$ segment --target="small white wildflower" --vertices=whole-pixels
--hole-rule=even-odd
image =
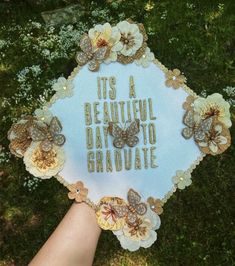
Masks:
[[[30,67],[30,69],[32,73],[33,76],[35,77],[39,76],[42,72],[40,65],[34,65]]]
[[[31,23],[34,28],[40,29],[42,25],[38,22],[34,22],[34,21]]]

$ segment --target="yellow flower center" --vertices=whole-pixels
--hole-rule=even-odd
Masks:
[[[127,49],[128,49],[134,46],[135,43],[134,36],[132,36],[132,35],[130,32],[126,34],[122,33],[121,32],[121,37],[120,41],[124,44],[125,44]]]
[[[204,108],[201,112],[201,116],[205,118],[205,119],[211,117],[216,116],[218,117],[222,115],[222,114],[221,110],[222,111],[219,107],[218,105],[214,104],[210,104]]]
[[[55,167],[57,164],[57,153],[52,149],[51,151],[47,152],[43,151],[38,147],[35,151],[32,156],[32,161],[37,168],[44,171]]]
[[[96,45],[98,48],[108,46],[108,42],[103,38],[99,38],[97,41]]]

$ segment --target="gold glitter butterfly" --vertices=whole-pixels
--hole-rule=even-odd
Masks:
[[[114,137],[113,143],[114,147],[119,148],[123,148],[125,145],[126,143],[129,147],[133,147],[139,142],[139,138],[136,136],[135,135],[139,133],[140,129],[140,123],[139,119],[137,119],[130,123],[129,127],[125,128],[126,127],[122,128],[117,125],[117,123],[111,122],[109,122],[108,130],[110,134],[110,135]]]
[[[97,71],[98,70],[100,65],[100,61],[104,60],[106,57],[108,53],[108,48],[107,46],[103,46],[94,50],[94,48],[92,45],[92,43],[88,35],[86,34],[84,34],[80,41],[80,45],[82,52],[79,52],[76,57],[77,63],[81,66],[85,65],[87,62],[89,70],[93,71]]]
[[[138,215],[142,215],[141,216],[145,214],[147,210],[147,206],[145,203],[141,202],[140,203],[141,197],[137,192],[132,189],[131,188],[128,192],[127,198],[128,200],[128,204],[123,206],[119,205],[114,205],[113,208],[119,218],[121,218],[125,217],[127,223],[131,224],[135,223],[138,217]]]
[[[184,124],[187,126],[182,130],[182,134],[184,138],[188,139],[194,136],[195,141],[202,141],[206,136],[206,131],[207,133],[210,129],[212,125],[213,119],[212,117],[206,118],[208,119],[203,120],[199,123],[196,123],[195,119],[194,118],[194,112],[190,110],[191,111],[187,111],[183,119]]]
[[[34,126],[30,128],[30,137],[31,137],[33,141],[42,141],[40,145],[41,149],[46,152],[50,151],[52,149],[53,145],[54,144],[58,146],[62,146],[65,142],[65,136],[59,133],[62,131],[62,127],[60,122],[57,117],[53,117],[49,125],[44,127]]]

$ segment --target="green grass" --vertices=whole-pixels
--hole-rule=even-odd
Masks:
[[[137,252],[131,253],[120,248],[119,242],[111,232],[103,232],[99,242],[95,258],[94,265],[102,266],[115,265],[131,266],[184,265],[219,265],[228,266],[235,265],[234,247],[235,247],[234,213],[235,167],[234,161],[235,155],[234,144],[224,154],[214,157],[206,157],[193,173],[193,185],[181,192],[176,192],[164,207],[164,212],[161,217],[162,224],[158,234],[158,241],[149,249],[141,249]],[[209,94],[216,92],[222,93],[224,97],[228,97],[223,90],[226,86],[235,86],[234,72],[234,30],[232,26],[235,21],[233,1],[201,1],[169,0],[155,1],[127,0],[117,4],[112,1],[80,1],[86,13],[79,19],[89,28],[94,24],[107,21],[114,24],[121,18],[131,18],[144,24],[149,35],[149,46],[159,60],[169,68],[177,67],[184,72],[188,80],[188,85],[199,94],[203,91]],[[11,30],[17,24],[27,31],[29,19],[43,23],[40,12],[62,7],[79,1],[66,0],[10,1],[0,2],[0,40],[10,40],[10,45],[0,51],[0,104],[4,104],[4,97],[9,99],[10,105],[0,107],[0,116],[5,118],[1,120],[0,142],[6,154],[8,143],[6,134],[11,125],[11,117],[17,117],[26,112],[31,113],[38,105],[37,97],[49,87],[45,83],[50,79],[57,78],[60,74],[68,75],[75,64],[72,53],[68,58],[60,58],[51,62],[43,58],[30,47],[24,52],[18,29]],[[12,157],[0,161],[0,265],[26,265],[52,232],[68,209],[71,203],[67,198],[66,189],[53,179],[40,182],[35,190],[31,191],[23,185],[28,174],[25,170],[22,160]],[[31,103],[23,99],[16,103],[12,97],[15,93],[19,92],[19,85],[16,78],[16,74],[25,67],[35,65],[40,64],[43,71],[38,82],[31,91],[34,99]],[[36,43],[42,35],[48,36],[44,26],[42,29],[32,31]],[[106,10],[106,15],[102,15],[99,10]],[[234,127],[231,132],[234,140]],[[96,16],[92,11],[99,12]],[[232,114],[234,123],[234,108]],[[150,10],[145,9],[150,6]]]

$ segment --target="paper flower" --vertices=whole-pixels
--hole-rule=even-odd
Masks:
[[[55,175],[62,170],[65,160],[65,155],[63,149],[57,146],[53,145],[52,149],[50,151],[46,152],[41,149],[40,144],[39,142],[32,142],[30,146],[28,148],[24,155],[24,161],[26,168],[26,170],[36,177],[41,177],[39,178],[45,179],[50,178]]]
[[[49,110],[48,107],[45,106],[41,109],[36,109],[34,113],[38,120],[46,123],[50,123],[51,120],[53,115],[52,114]]]
[[[206,98],[198,97],[194,102],[194,111],[199,114],[202,119],[205,119],[209,117],[213,117],[217,118],[220,122],[224,123],[225,126],[229,128],[232,124],[231,122],[229,109],[230,107],[229,103],[224,100],[222,95],[217,93],[213,93],[215,94],[210,95]]]
[[[73,90],[74,86],[72,81],[70,80],[68,80],[63,77],[59,77],[56,83],[54,83],[52,87],[56,92],[56,94],[58,97],[59,98],[64,99],[62,98],[71,97],[73,94]]]
[[[207,132],[205,139],[197,143],[203,153],[214,155],[222,153],[230,146],[231,142],[231,138],[230,133],[227,127],[225,127],[223,123],[220,122],[215,120],[209,132]]]
[[[124,200],[120,198],[116,197],[105,197],[100,200],[100,201],[98,205],[99,207],[97,211],[96,212],[97,221],[100,227],[105,230],[117,230],[123,227],[125,220],[124,218],[119,218],[117,215],[113,206],[124,206],[125,204]]]
[[[88,189],[84,187],[84,184],[80,181],[79,181],[74,184],[69,185],[68,188],[71,191],[68,194],[69,199],[75,199],[75,201],[79,203],[85,201],[87,199]]]
[[[117,28],[119,29],[121,36],[120,40],[119,41],[115,46],[114,44],[113,50],[125,56],[133,56],[142,45],[143,43],[143,36],[140,32],[139,27],[135,24],[130,23],[126,21],[122,21],[117,24]]]
[[[194,96],[190,95],[188,96],[187,96],[186,100],[183,104],[183,109],[187,111],[192,110],[194,106],[194,102],[196,98]]]
[[[29,130],[32,125],[36,122],[35,118],[31,116],[26,116],[18,121],[18,122],[13,124],[8,132],[8,138],[10,142],[9,147],[11,153],[18,157],[23,157],[27,149],[30,145],[32,141],[32,140],[29,134]]]
[[[173,176],[172,180],[175,185],[178,185],[176,186],[180,189],[183,189],[188,186],[191,185],[192,181],[191,178],[191,174],[187,172],[185,172],[181,170],[177,170],[175,176]]]
[[[137,65],[141,65],[145,68],[149,66],[150,64],[154,59],[154,54],[149,50],[151,49],[147,47],[144,54],[142,55],[140,59],[135,60],[135,62]]]
[[[112,61],[116,61],[117,59],[117,55],[116,51],[113,50],[113,46],[120,40],[121,36],[121,35],[117,27],[113,27],[108,23],[103,24],[105,25],[101,25],[99,24],[97,25],[93,28],[89,30],[88,35],[91,40],[92,45],[95,49],[107,46],[110,51],[109,55],[108,56],[104,61],[105,63],[109,63]]]
[[[163,203],[160,199],[156,199],[152,197],[149,197],[147,200],[148,204],[149,202],[150,208],[150,209],[159,215],[162,214],[163,210],[162,205],[163,207]]]
[[[151,211],[149,207],[145,215],[141,217],[138,218],[134,224],[130,224],[126,223],[123,227],[122,229],[114,231],[113,232],[117,237],[120,242],[121,246],[125,249],[127,249],[130,251],[135,251],[139,249],[141,247],[147,248],[151,246],[156,240],[157,238],[157,233],[154,231],[159,228],[161,223],[160,218],[155,212]]]
[[[170,87],[174,87],[172,88],[177,89],[184,85],[184,84],[186,81],[186,80],[185,76],[181,74],[180,70],[176,69],[173,69],[173,72],[172,70],[168,70],[165,74],[166,80],[165,82],[166,86]]]

